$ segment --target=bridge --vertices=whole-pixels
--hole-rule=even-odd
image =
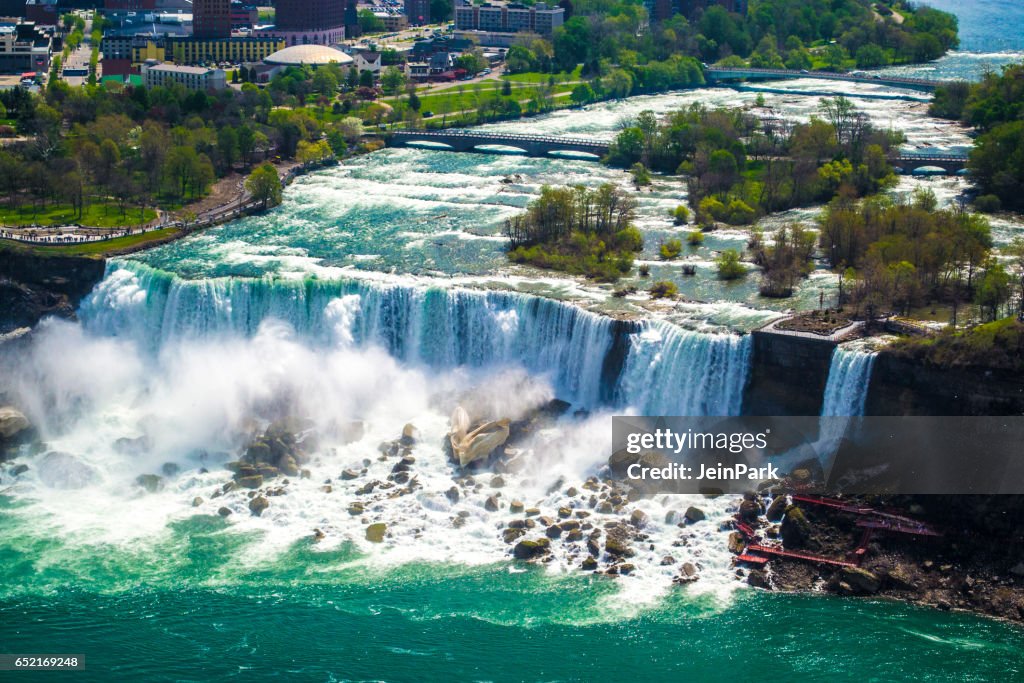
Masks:
[[[948,175],[957,175],[966,169],[968,158],[967,154],[927,155],[918,155],[903,153],[896,156],[890,156],[889,162],[899,174],[909,174],[924,168],[937,168],[942,170]]]
[[[799,78],[873,84],[925,92],[932,92],[946,82],[874,74],[779,69],[708,67],[704,72],[706,82],[711,85],[743,80],[770,80]]]
[[[413,143],[432,143],[445,146],[449,151],[464,152],[494,152],[483,147],[497,146],[513,148],[521,151],[530,156],[540,157],[555,152],[572,152],[593,155],[598,158],[605,156],[609,149],[609,142],[594,139],[479,131],[455,130],[397,130],[390,133],[387,138],[388,145],[394,147],[403,147]]]

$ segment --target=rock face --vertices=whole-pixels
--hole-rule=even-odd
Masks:
[[[239,460],[226,464],[227,468],[235,473],[235,479],[242,487],[257,488],[262,485],[265,479],[271,479],[280,475],[292,477],[301,476],[300,465],[308,461],[310,451],[316,448],[316,435],[309,422],[296,418],[284,418],[270,424],[262,435],[252,440],[247,446],[244,454]]]
[[[856,567],[844,567],[834,576],[832,580],[838,592],[846,594],[867,595],[877,593],[881,586],[881,580],[872,572]]]
[[[485,423],[469,432],[470,423],[468,413],[459,405],[453,413],[451,419],[451,430],[449,437],[453,453],[460,465],[464,467],[477,460],[485,459],[496,449],[505,443],[509,437],[510,419],[503,419]]]
[[[41,482],[49,488],[69,490],[83,488],[99,480],[99,475],[93,467],[85,463],[75,456],[64,452],[51,451],[43,456],[37,464],[38,475]]]
[[[77,305],[103,277],[105,270],[105,260],[93,257],[47,256],[0,247],[0,316],[0,335],[21,327],[32,327],[43,317],[50,315],[74,319]]]

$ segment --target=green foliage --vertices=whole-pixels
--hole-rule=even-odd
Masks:
[[[995,213],[1000,211],[1002,207],[1002,203],[998,196],[991,194],[978,196],[973,203],[976,210],[982,213]]]
[[[667,280],[653,282],[649,290],[650,296],[655,299],[666,298],[675,298],[678,294],[678,287],[674,282]]]
[[[1024,325],[1013,316],[956,332],[949,331],[935,338],[898,340],[891,348],[894,352],[919,359],[940,367],[955,367],[1017,371],[1024,370]]]
[[[703,244],[705,239],[705,236],[703,232],[699,230],[695,230],[688,233],[687,238],[687,242],[690,246],[697,247]]]
[[[635,210],[635,201],[610,183],[593,190],[581,186],[561,188],[543,187],[539,198],[531,203],[524,214],[507,220],[505,231],[511,242],[510,261],[582,275],[604,281],[614,281],[629,271],[633,264],[633,254],[641,250],[643,245],[642,235],[631,223]]]
[[[276,169],[270,163],[264,163],[257,167],[248,177],[245,182],[246,189],[256,201],[260,201],[264,209],[280,203],[282,196],[282,185]]]
[[[672,215],[676,225],[684,225],[689,221],[690,213],[689,209],[684,205],[679,205],[673,210]]]
[[[722,251],[716,260],[718,278],[724,280],[735,280],[743,277],[747,274],[747,270],[740,260],[740,253],[734,249],[729,249]]]
[[[1024,209],[1024,120],[997,125],[979,137],[970,153],[969,166],[973,178],[985,194],[994,195],[998,198],[1002,206],[1016,210]]]
[[[679,239],[674,238],[667,240],[660,245],[659,252],[663,260],[671,260],[677,258],[680,254],[682,250],[682,243]]]

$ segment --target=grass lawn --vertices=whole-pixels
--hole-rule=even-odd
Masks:
[[[547,84],[552,74],[536,72],[525,72],[516,74],[508,74],[500,77],[504,80],[508,80],[514,82],[538,84]],[[564,72],[554,74],[555,84],[581,80],[581,76],[582,66],[578,66],[573,71],[568,73]]]
[[[130,209],[123,218],[117,205],[110,204],[91,204],[86,207],[81,218],[77,218],[74,210],[69,204],[53,204],[36,211],[29,204],[18,207],[0,206],[0,224],[8,226],[37,225],[44,226],[78,224],[90,227],[117,227],[127,225],[135,225],[148,222],[156,218],[156,211],[150,208],[145,209],[141,218],[137,209]]]
[[[35,253],[47,255],[88,256],[105,256],[122,250],[173,236],[179,232],[178,228],[167,228],[159,230],[98,242],[48,246],[29,245],[10,240],[0,240],[0,248],[8,248],[16,250],[31,251]]]

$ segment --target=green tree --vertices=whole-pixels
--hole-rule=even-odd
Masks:
[[[716,260],[717,271],[719,279],[726,280],[733,280],[741,278],[746,275],[747,271],[746,267],[741,263],[739,251],[733,249],[727,249],[722,252]]]
[[[263,210],[271,206],[281,203],[283,191],[281,182],[276,169],[270,163],[263,163],[251,172],[245,182],[245,187],[254,200],[259,201]]]

